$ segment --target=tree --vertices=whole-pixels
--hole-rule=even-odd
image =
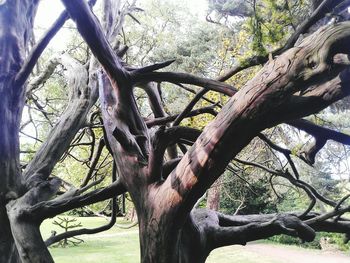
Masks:
[[[59,227],[64,229],[65,232],[68,232],[68,230],[73,228],[82,227],[82,224],[79,222],[75,222],[78,220],[74,218],[73,219],[67,218],[62,218],[58,217],[58,220],[53,221],[53,224],[59,226]],[[71,240],[67,238],[65,238],[58,243],[58,245],[64,247],[68,246],[69,243],[73,244],[75,246],[79,245],[80,243],[85,242],[81,239],[80,239],[73,237],[73,239]],[[56,235],[56,231],[52,231],[52,236]]]
[[[343,216],[350,208],[345,203],[349,195],[337,200],[331,200],[321,195],[314,187],[302,180],[291,155],[295,155],[312,165],[316,155],[329,139],[349,146],[349,135],[300,118],[316,113],[349,95],[349,60],[350,22],[333,23],[314,32],[293,47],[297,39],[330,11],[343,12],[349,1],[324,0],[292,34],[284,46],[268,54],[260,54],[238,65],[216,80],[198,77],[185,73],[158,71],[170,65],[173,60],[142,67],[129,66],[121,60],[126,48],[115,40],[121,29],[123,20],[137,9],[133,2],[121,11],[120,1],[108,0],[103,1],[104,16],[101,23],[93,13],[91,7],[96,1],[62,0],[66,8],[49,31],[27,52],[33,33],[33,22],[39,0],[15,0],[0,2],[0,96],[0,167],[2,183],[0,189],[0,262],[54,262],[40,234],[39,227],[43,220],[75,208],[112,198],[114,207],[110,223],[97,229],[83,229],[55,236],[49,243],[82,233],[97,233],[115,224],[115,197],[128,191],[136,208],[139,224],[142,262],[203,262],[212,250],[221,246],[237,244],[281,234],[296,236],[307,242],[313,240],[316,231],[323,231],[345,233],[349,239],[350,221]],[[274,176],[283,178],[304,191],[310,199],[310,204],[305,211],[279,214],[253,215],[227,215],[211,210],[192,208],[231,162],[256,136],[288,161],[289,168],[274,169],[252,161],[240,160],[246,165],[257,167]],[[25,103],[25,95],[30,93],[34,80],[28,85],[27,81],[39,57],[51,39],[68,18],[72,19],[93,55],[85,66],[73,58],[62,56],[56,61],[68,69],[66,75],[71,91],[67,107],[31,160],[22,171],[20,161],[19,133],[22,109]],[[92,173],[88,174],[87,181],[78,188],[73,187],[59,195],[62,179],[51,175],[54,167],[69,149],[80,129],[94,124],[86,121],[88,114],[96,102],[99,96],[104,136],[102,144],[106,146],[114,158],[113,182],[104,187],[88,191],[98,183],[90,180]],[[167,116],[162,106],[160,90],[154,83],[194,84],[202,88],[181,113],[175,116]],[[282,123],[295,127],[313,136],[315,141],[303,156],[277,145],[261,132]],[[231,97],[218,114],[211,108],[193,110],[194,106],[210,89]],[[239,90],[223,82],[245,68],[267,62],[260,71]],[[183,119],[204,112],[218,115],[202,131],[179,125]],[[136,85],[145,90],[155,117],[146,121],[139,111],[133,90]],[[323,213],[313,211],[316,201],[326,203],[331,208]],[[177,154],[176,143],[184,151],[183,155]],[[88,116],[98,120],[97,113]],[[168,160],[163,162],[168,148]],[[97,165],[91,158],[91,166]]]

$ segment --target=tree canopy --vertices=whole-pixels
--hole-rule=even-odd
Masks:
[[[41,2],[37,0],[6,0],[0,2],[0,245],[0,262],[54,262],[46,246],[78,235],[96,233],[111,228],[116,222],[120,197],[130,196],[138,218],[142,262],[204,262],[211,251],[218,247],[249,242],[282,234],[298,237],[303,241],[312,241],[319,231],[344,234],[346,241],[350,238],[349,173],[349,147],[350,143],[348,114],[350,34],[349,0],[302,1],[298,0],[209,0],[206,17],[190,9],[185,1],[62,0],[65,9],[41,36],[35,28],[35,16]],[[89,206],[92,212],[108,206],[110,221],[100,228],[72,230],[43,240],[39,227],[45,219]],[[62,28],[70,30],[71,36],[61,51],[49,48],[49,43]]]

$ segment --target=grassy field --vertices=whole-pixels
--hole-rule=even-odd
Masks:
[[[85,242],[76,247],[72,246],[66,248],[54,247],[50,249],[56,263],[75,263],[79,262],[94,263],[92,262],[105,263],[117,262],[124,263],[132,263],[139,262],[139,247],[137,227],[129,229],[121,229],[117,227],[113,227],[112,229],[101,233],[89,236],[85,235],[81,237]],[[212,263],[225,263],[232,262],[232,258],[234,257],[236,263],[253,263],[255,256],[247,252],[242,253],[239,246],[234,246],[215,250],[210,256],[207,262]],[[81,222],[84,227],[91,228],[106,224],[106,220],[102,218],[87,217],[89,218],[78,218],[78,221]],[[52,224],[52,220],[47,220],[42,224],[41,231],[45,239],[50,236],[52,230],[56,230],[59,234],[60,228]],[[276,263],[272,261],[261,259],[260,263]]]
[[[72,246],[66,248],[54,247],[50,249],[56,263],[63,263],[92,262],[105,263],[116,262],[129,263],[138,261],[139,257],[139,244],[138,240],[137,227],[129,229],[121,229],[117,227],[114,227],[109,230],[95,235],[86,235],[80,236],[85,242],[76,247]],[[94,228],[106,224],[106,220],[102,218],[90,217],[86,217],[84,218],[78,218],[78,221],[82,223],[83,227],[88,228]],[[52,230],[56,230],[58,233],[63,230],[52,224],[53,219],[44,221],[41,227],[41,231],[44,237],[45,238],[50,236]]]
[[[85,235],[81,237],[85,242],[76,247],[72,246],[65,248],[57,247],[49,248],[54,258],[55,262],[60,263],[77,263],[81,262],[92,263],[113,263],[111,262],[132,263],[139,262],[139,247],[137,227],[129,229],[121,229],[116,226],[107,231],[93,235]],[[272,257],[267,253],[257,253],[241,246],[231,246],[214,250],[207,260],[210,263],[229,263],[233,262],[238,263],[278,263],[282,261]],[[97,218],[92,217],[88,218],[78,218],[78,221],[82,223],[83,227],[92,228],[106,224],[106,220],[102,218]],[[58,227],[52,224],[52,220],[47,220],[42,224],[41,231],[45,239],[49,237],[52,230],[61,231]],[[325,261],[329,263],[341,262],[331,260]],[[298,253],[298,250],[291,252]],[[323,263],[318,260],[317,263]],[[350,262],[349,260],[344,262]]]

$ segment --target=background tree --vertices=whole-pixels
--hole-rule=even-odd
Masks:
[[[347,11],[348,1],[325,0],[320,3],[311,2],[304,5],[296,1],[255,1],[250,7],[243,1],[211,1],[229,7],[239,8],[242,23],[248,25],[251,55],[241,60],[234,60],[235,65],[223,75],[216,77],[214,72],[221,72],[222,68],[207,70],[204,63],[195,69],[201,76],[178,72],[160,70],[175,64],[172,60],[150,64],[125,56],[127,51],[124,22],[130,20],[140,23],[134,13],[143,10],[135,4],[113,0],[102,1],[100,22],[91,9],[95,2],[62,0],[66,9],[43,37],[33,46],[33,22],[39,2],[34,0],[3,1],[0,5],[0,90],[2,102],[0,106],[0,167],[2,182],[0,190],[0,262],[54,262],[46,246],[70,236],[95,233],[109,228],[116,223],[116,197],[127,192],[131,197],[138,215],[142,262],[204,262],[210,251],[221,246],[237,244],[281,234],[296,236],[305,241],[312,241],[316,231],[344,233],[349,237],[350,221],[344,216],[350,209],[346,203],[349,193],[341,197],[328,195],[311,185],[300,168],[302,163],[314,166],[317,155],[329,140],[345,145],[349,144],[349,136],[343,131],[310,118],[299,119],[319,112],[348,95],[350,22],[338,22],[327,16]],[[272,188],[275,177],[303,191],[310,201],[303,210],[259,215],[227,215],[213,210],[193,208],[210,187],[227,169],[239,178],[260,169],[269,179]],[[109,199],[113,200],[110,223],[95,229],[72,230],[43,241],[39,229],[42,220],[73,209]],[[39,143],[22,159],[28,162],[21,166],[19,140],[21,115],[26,99],[46,122],[43,128],[50,131],[44,140],[34,136]],[[69,18],[74,22],[84,42],[74,45],[75,55],[64,54],[48,61],[45,67],[33,68],[50,40]],[[172,83],[193,94],[188,103],[181,112],[168,111],[162,99],[163,82]],[[73,183],[65,181],[62,175],[66,171],[55,165],[69,157],[85,165],[85,177]],[[68,103],[59,103],[54,109],[43,95],[64,97],[62,92],[51,94],[40,88],[55,71],[57,75],[56,85],[70,88],[65,92]],[[223,82],[242,70],[258,65],[262,66],[252,79],[248,76],[239,89]],[[315,138],[302,152],[288,146],[293,145],[292,129],[298,129]],[[216,117],[202,129],[182,125],[183,119],[205,113]],[[176,50],[184,57],[193,52],[197,58],[198,50],[190,48],[196,37],[203,43],[216,38],[201,38],[201,34],[193,34],[194,38],[180,43]],[[276,17],[277,13],[290,12],[289,2],[295,3],[292,7],[305,9],[305,19],[293,28],[293,15]],[[277,23],[281,20],[283,35],[263,30],[271,15]],[[321,19],[334,22],[318,29]],[[147,98],[146,111],[141,112],[137,102],[145,105],[146,100],[141,97]],[[215,56],[204,55],[203,61],[215,61]],[[33,116],[28,110],[28,122],[35,127]],[[195,109],[199,101],[210,104]],[[241,178],[247,183],[254,182],[254,178]],[[153,57],[157,53],[139,48]],[[113,183],[104,181],[109,173]],[[224,95],[212,96],[209,91]],[[317,203],[322,203],[325,209],[321,210]],[[264,146],[267,150],[257,154]],[[136,93],[136,87],[143,91]],[[186,85],[201,87],[196,89]],[[61,114],[52,113],[61,110]]]
[[[72,219],[64,217],[63,218],[59,217],[58,216],[56,221],[55,219],[52,224],[56,225],[61,228],[64,229],[64,232],[68,232],[71,229],[75,228],[82,227],[82,226],[81,222],[77,222],[77,219],[73,218]],[[72,239],[65,238],[58,243],[59,246],[65,247],[69,245],[69,244],[73,244],[75,246],[79,245],[80,243],[84,242],[83,240],[75,237],[72,237]],[[52,235],[54,236],[56,235],[56,231],[52,231]]]

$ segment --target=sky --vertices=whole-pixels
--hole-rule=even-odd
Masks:
[[[64,8],[60,0],[41,0],[35,20],[35,31],[36,39],[39,39],[46,29],[50,27],[58,17],[60,13],[64,10]],[[189,7],[189,11],[195,15],[198,15],[201,19],[205,19],[205,15],[207,10],[207,0],[191,0],[189,1],[182,1]],[[70,29],[62,28],[60,31],[51,42],[49,46],[60,51],[64,49],[66,43],[69,38],[70,34],[72,33]],[[177,2],[177,0],[159,0],[165,2]],[[142,3],[144,0],[137,0],[137,3],[143,4]],[[97,0],[97,4],[102,1],[103,0]]]
[[[58,18],[60,14],[64,9],[64,7],[60,0],[41,0],[35,19],[35,34],[36,40],[39,40],[45,32],[54,22]],[[57,53],[65,50],[67,43],[72,35],[73,34],[78,34],[78,32],[71,28],[67,28],[67,23],[56,35],[51,41],[47,48],[53,49]],[[189,7],[189,11],[202,19],[205,19],[207,8],[207,0],[192,0],[188,1],[184,0],[158,0],[164,2],[176,2],[181,1]],[[34,134],[34,128],[29,124],[24,130],[25,133],[30,134]],[[26,109],[24,109],[22,117],[24,121],[29,119],[28,114]],[[26,137],[25,137],[21,136],[22,141],[32,141]],[[146,0],[136,0],[141,5]],[[101,0],[97,0],[97,5],[103,1]]]
[[[36,34],[36,38],[39,39],[46,29],[50,27],[64,9],[64,8],[60,0],[41,0],[35,22]],[[193,14],[198,16],[200,19],[204,19],[207,12],[207,4],[208,0],[158,0],[164,2],[176,2],[181,1],[189,7],[189,11]],[[50,47],[58,51],[64,50],[67,42],[71,34],[75,34],[78,33],[74,30],[66,28],[62,28],[60,31],[51,42]],[[141,3],[148,0],[137,0],[137,3],[143,4]],[[24,115],[24,119],[28,118],[26,116],[26,111],[24,111]],[[97,0],[99,4],[103,0]],[[350,14],[350,6],[348,10]]]
[[[37,25],[40,26],[44,27],[53,23],[60,13],[64,8],[60,0],[41,0],[38,11],[37,15],[36,20]],[[206,12],[207,8],[207,0],[191,0],[189,1],[185,1],[186,3],[189,7],[191,11],[192,12],[204,16]],[[160,1],[169,2],[178,2],[175,0],[162,0]],[[146,0],[138,0],[137,3],[141,3]],[[103,0],[98,0],[98,2],[102,1]]]

